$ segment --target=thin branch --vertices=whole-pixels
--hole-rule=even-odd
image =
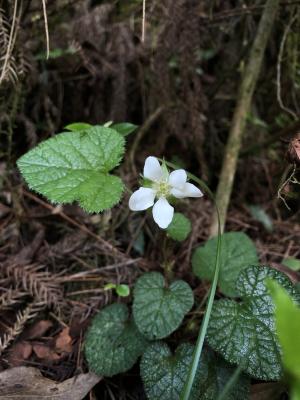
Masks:
[[[45,27],[46,45],[46,57],[48,60],[50,51],[49,36],[48,24],[47,13],[46,4],[46,0],[42,0],[43,7],[43,11]]]
[[[287,38],[288,35],[293,24],[296,20],[298,16],[298,14],[296,14],[290,21],[285,30],[283,36],[280,46],[278,57],[277,66],[277,99],[279,104],[282,109],[291,115],[294,119],[298,118],[296,114],[290,109],[283,104],[283,101],[281,95],[281,66],[283,57],[284,49]]]
[[[146,0],[143,0],[143,7],[142,24],[142,36],[141,40],[143,44],[145,40],[146,26]]]
[[[284,204],[289,211],[291,211],[291,209],[287,203],[287,202],[284,197],[283,198],[282,192],[286,186],[289,182],[295,183],[293,180],[295,176],[296,170],[296,164],[294,164],[292,168],[292,172],[288,175],[288,178],[284,180],[284,181],[280,186],[277,192],[277,197],[282,200]],[[290,173],[290,168],[289,171]]]

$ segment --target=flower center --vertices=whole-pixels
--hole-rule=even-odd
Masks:
[[[169,182],[161,181],[160,182],[156,182],[153,186],[153,188],[156,192],[157,197],[167,197],[170,193],[170,185],[167,183]]]

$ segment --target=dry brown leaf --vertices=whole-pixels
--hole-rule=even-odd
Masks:
[[[70,335],[70,331],[69,327],[65,327],[60,333],[56,339],[55,344],[56,350],[60,352],[65,352],[70,353],[72,350],[72,339]]]
[[[297,133],[290,142],[287,155],[290,162],[297,165],[300,165],[300,133]]]
[[[29,342],[21,341],[14,344],[9,351],[8,362],[11,366],[18,366],[22,364],[24,360],[26,360],[31,356],[32,352],[32,346]]]
[[[92,373],[81,374],[65,381],[61,383],[57,383],[42,376],[39,370],[31,367],[16,367],[0,373],[0,384],[1,390],[0,395],[0,399],[7,400],[31,400],[35,399],[44,400],[82,400],[89,392],[102,378]]]
[[[51,321],[47,320],[40,320],[32,326],[26,331],[24,335],[26,338],[27,339],[34,339],[42,337],[53,325],[53,324]]]
[[[33,345],[33,350],[37,357],[44,360],[51,361],[56,361],[60,359],[61,357],[52,349],[48,346],[43,344],[38,344],[38,343]]]
[[[256,384],[251,386],[251,390],[250,399],[253,400],[279,400],[283,392],[282,387],[279,383],[259,383],[261,384]]]

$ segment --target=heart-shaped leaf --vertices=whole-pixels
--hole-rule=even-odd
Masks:
[[[150,345],[142,356],[140,367],[141,375],[144,385],[145,391],[149,400],[179,400],[187,377],[192,358],[194,347],[188,344],[181,344],[173,355],[167,344],[159,342],[157,342]],[[198,396],[195,396],[198,387],[197,382],[199,378],[198,375],[191,393],[190,400],[198,400]]]
[[[215,301],[213,308],[207,333],[207,338],[209,343],[216,351],[220,352],[225,359],[231,363],[242,365],[245,371],[256,378],[264,380],[274,380],[279,379],[282,373],[281,360],[281,352],[275,329],[274,318],[274,305],[265,284],[265,279],[270,278],[274,279],[286,289],[296,299],[300,297],[287,277],[283,274],[268,267],[251,266],[242,271],[236,283],[236,288],[238,295],[242,298],[241,302],[225,299]]]
[[[107,173],[118,165],[124,153],[124,139],[119,133],[112,129],[99,126],[95,126],[81,131],[67,132],[59,134],[43,142],[20,158],[17,163],[22,174],[30,188],[45,196],[54,203],[70,203],[77,201],[87,212],[99,212],[111,207],[119,202],[123,189],[123,184],[120,178]]]
[[[227,363],[222,359],[218,357],[211,351],[204,353],[204,362],[206,361],[208,368],[208,374],[206,375],[206,379],[204,383],[200,385],[200,395],[196,400],[211,400],[218,399],[223,392],[224,388],[235,372],[236,368]],[[250,397],[250,378],[244,374],[240,374],[227,394],[222,400],[248,400]],[[201,363],[199,367],[201,369]]]
[[[175,213],[171,223],[167,228],[167,232],[170,237],[174,240],[179,241],[184,241],[187,237],[191,231],[191,223],[189,219],[182,214],[180,213]]]
[[[138,358],[143,352],[147,345],[147,341],[138,331],[134,323],[129,317],[128,309],[126,305],[122,304],[112,304],[101,311],[93,320],[85,340],[85,354],[90,370],[99,375],[110,376],[129,370],[134,365]]]
[[[173,355],[167,344],[161,342],[157,342],[150,345],[142,356],[140,368],[146,394],[150,400],[179,400],[185,384],[192,361],[194,346],[187,344],[181,344]],[[222,360],[218,360],[212,351],[204,349],[202,353],[198,368],[190,396],[190,400],[212,400],[216,399],[235,370]],[[224,400],[247,400],[249,397],[249,379],[243,375],[236,382],[234,387]]]
[[[149,339],[160,339],[169,335],[179,327],[185,315],[193,307],[193,293],[190,287],[186,282],[178,280],[174,282],[167,288],[163,277],[160,273],[154,272],[143,274],[137,281],[134,288],[133,316],[136,324],[141,333]]]
[[[258,258],[256,249],[254,244],[248,236],[241,232],[230,232],[222,235],[222,243],[220,261],[220,273],[218,282],[221,292],[228,296],[233,297],[238,295],[235,289],[235,283],[240,272],[249,265],[254,265],[258,263]],[[192,261],[193,271],[195,275],[202,279],[212,280],[214,275],[214,271],[217,246],[217,238],[214,238],[207,241],[205,245],[197,248],[193,256]]]

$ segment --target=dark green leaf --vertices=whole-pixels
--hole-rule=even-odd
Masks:
[[[142,357],[140,369],[143,382],[148,399],[153,400],[179,400],[185,383],[192,360],[194,346],[187,344],[181,344],[173,355],[166,343],[156,342],[148,347]],[[223,361],[216,358],[212,351],[204,349],[202,353],[198,369],[196,375],[191,393],[190,400],[215,400],[221,392],[227,381],[235,370]],[[242,375],[231,392],[226,398],[226,400],[247,400],[249,397],[249,379]]]
[[[137,281],[134,288],[133,314],[135,321],[141,333],[149,339],[160,339],[169,335],[179,327],[185,315],[193,307],[193,293],[190,287],[186,282],[178,280],[174,282],[167,288],[163,277],[160,273],[154,272],[143,274]]]
[[[280,378],[282,373],[280,348],[275,331],[274,314],[274,305],[265,284],[265,278],[272,278],[278,282],[292,295],[299,298],[293,286],[287,277],[283,274],[268,267],[250,266],[241,272],[236,284],[237,294],[241,297],[242,301],[238,302],[226,299],[215,301],[212,312],[207,335],[208,342],[214,349],[222,354],[225,359],[231,363],[242,365],[244,370],[257,379],[268,380],[275,380]]]
[[[147,343],[145,338],[138,331],[133,321],[129,318],[127,305],[122,304],[113,304],[101,310],[93,320],[85,341],[85,354],[90,370],[98,375],[111,376],[129,370],[135,363],[146,347]]]
[[[233,297],[238,295],[235,289],[235,283],[240,272],[248,266],[252,264],[258,264],[258,259],[257,252],[254,244],[248,236],[241,232],[230,232],[222,235],[222,242],[220,262],[220,268],[219,285],[220,289],[225,295]],[[192,260],[193,271],[195,275],[202,279],[213,280],[215,262],[217,245],[217,238],[214,238],[207,241],[204,246],[198,247],[194,253]]]
[[[189,219],[182,214],[180,213],[175,213],[173,219],[171,223],[167,228],[167,232],[169,236],[173,239],[177,241],[184,241],[188,236],[191,231],[191,223]]]
[[[188,344],[183,344],[178,347],[174,355],[172,353],[167,344],[158,342],[150,345],[142,357],[140,368],[142,378],[148,399],[153,400],[179,400],[180,398],[192,359],[194,347]],[[195,384],[190,400],[198,400],[197,391],[197,381]],[[199,380],[199,376],[197,376],[197,380]]]

